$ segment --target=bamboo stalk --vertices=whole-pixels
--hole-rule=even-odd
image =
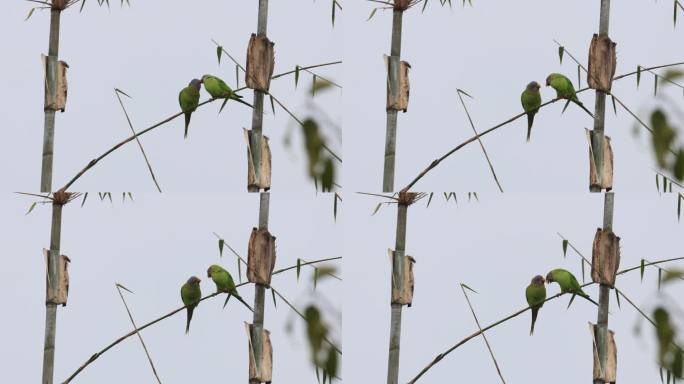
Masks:
[[[50,241],[50,248],[47,263],[47,291],[51,291],[56,290],[59,284],[61,272],[59,267],[61,234],[62,210],[63,207],[62,202],[53,201],[52,217]],[[57,310],[57,304],[47,302],[46,296],[46,313],[43,361],[42,384],[52,384],[54,371]]]
[[[263,115],[264,93],[255,89],[254,92],[252,122],[252,133],[250,137],[250,142],[252,157],[256,178],[256,180],[260,180],[261,168],[259,165],[261,162],[261,143],[262,137]],[[267,31],[268,9],[268,0],[259,0],[257,31],[257,36],[266,37]],[[250,192],[259,192],[258,186],[247,187]]]
[[[395,164],[396,150],[396,136],[398,111],[391,109],[387,109],[386,135],[384,164],[383,185],[383,192],[390,192],[394,191]],[[400,63],[403,10],[393,9],[393,15],[390,60],[395,60],[396,64]],[[398,92],[398,78],[392,78],[389,85],[393,87],[393,92]],[[392,76],[392,72],[388,75]]]
[[[257,372],[260,372],[263,352],[263,344],[262,337],[264,326],[265,298],[265,286],[260,284],[255,284],[255,294],[254,303],[253,324],[251,331],[252,346]],[[269,205],[270,192],[262,192],[260,195],[259,218],[259,230],[268,230]],[[260,382],[257,380],[251,380],[250,384]]]
[[[597,311],[597,320],[596,335],[599,360],[603,371],[607,364],[608,336],[609,305],[610,301],[610,291],[611,287],[601,283],[599,290],[599,307]],[[605,195],[604,208],[603,229],[606,231],[612,231],[613,223],[614,193],[608,191]],[[601,380],[595,380],[595,384],[604,382]]]
[[[52,192],[52,176],[54,145],[55,111],[51,109],[45,108],[44,113],[44,131],[42,161],[41,183],[40,192]],[[51,12],[48,56],[46,62],[47,71],[46,76],[47,87],[46,92],[51,92],[55,97],[57,88],[57,69],[59,46],[61,9],[56,8],[52,8]]]
[[[392,290],[397,289],[401,291],[403,287],[404,279],[404,268],[405,264],[404,260],[408,203],[400,202],[398,208],[396,230],[395,250],[392,262]],[[398,303],[391,303],[390,337],[389,348],[387,384],[398,384],[401,328],[402,305]]]

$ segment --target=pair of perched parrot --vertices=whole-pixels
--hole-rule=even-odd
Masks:
[[[550,86],[556,90],[557,98],[568,100],[563,110],[564,112],[570,102],[575,103],[585,111],[593,118],[593,114],[589,111],[577,97],[575,89],[571,81],[564,75],[557,73],[551,73],[546,80],[546,86]],[[539,110],[542,103],[540,92],[541,86],[536,81],[532,81],[527,85],[525,90],[521,93],[521,103],[527,115],[528,121],[527,140],[529,143],[534,117]]]
[[[252,105],[242,100],[242,96],[237,94],[221,79],[215,76],[209,75],[204,75],[201,80],[197,79],[192,79],[188,86],[182,89],[179,94],[179,102],[181,109],[185,116],[185,137],[187,138],[189,125],[192,113],[196,110],[199,104],[200,96],[201,84],[204,84],[205,88],[212,98],[217,99],[224,99],[224,103],[221,107],[221,111],[228,100],[235,100],[252,108]]]
[[[546,278],[540,275],[535,276],[527,287],[525,292],[527,301],[532,313],[532,318],[530,335],[533,334],[538,312],[546,300],[546,292],[545,283],[557,282],[561,289],[561,293],[568,293],[572,295],[568,308],[577,294],[598,306],[598,304],[587,295],[582,289],[578,281],[572,273],[564,269],[554,269],[547,274]]]
[[[253,311],[252,307],[247,304],[239,294],[231,274],[225,269],[218,265],[211,265],[207,271],[207,277],[211,277],[216,286],[216,293],[227,293],[228,295],[224,303],[224,308],[231,296],[237,299],[251,311]],[[189,331],[190,323],[192,318],[194,309],[196,308],[201,300],[202,296],[200,285],[200,279],[195,276],[191,276],[181,288],[181,297],[182,301],[187,308],[186,335]]]

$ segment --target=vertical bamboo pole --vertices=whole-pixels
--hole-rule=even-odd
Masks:
[[[386,135],[383,180],[383,192],[390,192],[394,191],[395,162],[396,148],[396,138],[398,111],[391,109],[387,109]],[[402,25],[403,14],[404,10],[394,8],[393,14],[390,61],[394,61],[396,64],[400,63],[401,47]],[[390,85],[398,89],[398,78],[390,79]]]
[[[54,201],[52,207],[52,217],[50,243],[50,249],[48,254],[47,267],[47,291],[53,291],[57,289],[59,284],[61,272],[59,266],[60,252],[61,232],[62,212],[63,202]],[[53,379],[56,329],[57,304],[48,302],[46,294],[46,312],[45,331],[43,361],[42,384],[53,384]]]
[[[592,144],[593,150],[599,182],[599,186],[590,187],[591,192],[600,192],[604,177],[603,170],[604,157],[603,148],[605,125],[605,113],[606,93],[597,89],[596,94],[595,110],[594,131],[592,137]],[[599,294],[599,307],[597,311],[597,320],[596,335],[598,355],[601,366],[604,373],[607,363],[608,337],[608,325],[610,294],[610,287],[601,283]],[[610,13],[610,0],[601,0],[600,7],[600,15],[599,36],[608,38]],[[612,231],[613,219],[614,193],[610,192],[605,192],[603,226],[604,230]],[[604,380],[594,380],[594,384],[604,383]]]
[[[258,90],[254,90],[253,112],[252,121],[251,148],[252,157],[256,178],[256,180],[261,180],[261,167],[259,166],[261,158],[261,145],[263,118],[264,92]],[[267,33],[268,7],[268,0],[259,0],[258,17],[257,32],[257,36],[266,37]],[[260,188],[253,186],[248,188],[250,192],[258,192]]]
[[[261,361],[263,353],[263,343],[262,336],[264,327],[265,297],[265,286],[257,283],[255,286],[255,291],[254,308],[252,332],[251,334],[253,353],[255,360],[255,364],[257,372],[261,372]],[[268,230],[268,225],[270,198],[270,192],[262,192],[260,195],[259,218],[259,223],[258,228],[261,230]],[[249,384],[258,384],[259,380],[252,380]]]
[[[44,130],[40,192],[52,192],[52,176],[54,145],[55,116],[56,112],[52,109],[44,108]],[[46,62],[46,77],[47,87],[46,92],[51,92],[53,97],[56,95],[57,87],[57,75],[59,44],[61,9],[53,6],[51,12],[48,56]]]
[[[403,287],[404,279],[404,268],[405,264],[404,260],[408,203],[400,202],[398,208],[396,231],[395,250],[392,262],[392,290],[395,284],[400,291]],[[398,379],[399,368],[400,346],[402,306],[403,305],[391,303],[390,339],[389,346],[388,367],[387,384],[398,384]]]

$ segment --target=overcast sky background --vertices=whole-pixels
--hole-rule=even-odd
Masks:
[[[395,190],[401,189],[433,160],[474,135],[456,94],[456,88],[462,88],[476,99],[466,101],[478,130],[483,131],[521,112],[520,95],[528,82],[535,80],[542,84],[550,72],[563,72],[576,82],[577,65],[566,55],[560,67],[555,39],[564,44],[570,52],[585,63],[592,34],[598,31],[599,2],[521,1],[473,1],[474,6],[443,8],[435,1],[430,1],[424,15],[417,6],[404,14],[401,58],[411,63],[409,112],[399,114]],[[377,191],[381,190],[386,118],[386,78],[382,55],[390,52],[392,11],[378,11],[369,22],[365,21],[376,4],[351,0],[345,8],[345,81],[347,93],[354,97],[344,97],[345,146],[366,156],[346,156],[346,188]],[[521,119],[484,137],[484,142],[504,190],[508,192],[586,192],[588,188],[588,152],[584,129],[593,127],[590,117],[578,107],[571,107],[561,116],[562,102],[543,109],[536,117],[530,145],[525,143],[526,119]],[[617,74],[635,71],[638,65],[658,65],[684,61],[684,27],[673,28],[671,1],[614,1],[611,8],[610,36],[617,44]],[[637,141],[631,134],[634,120],[623,110],[616,119],[609,103],[606,131],[613,140],[616,190],[646,191],[651,188],[653,177],[649,137],[645,130]],[[479,145],[473,143],[450,157],[413,188],[422,191],[493,191],[497,189]],[[643,118],[653,94],[653,76],[644,75],[638,92],[635,77],[615,82],[613,92],[628,106]],[[593,111],[594,97],[589,91],[578,96]],[[543,101],[556,97],[553,89],[544,87],[542,92]],[[683,106],[681,89],[676,89],[673,99]]]
[[[89,196],[84,209],[78,202],[65,206],[63,214],[62,253],[71,257],[69,304],[58,309],[55,380],[60,383],[93,354],[132,328],[114,285],[117,281],[136,293],[124,295],[138,324],[142,324],[181,306],[180,287],[192,274],[202,279],[201,287],[205,295],[216,291],[206,272],[208,265],[218,263],[229,269],[237,280],[237,261],[226,249],[220,259],[214,231],[244,257],[252,227],[258,224],[258,196],[245,194],[209,194],[163,195],[134,193],[135,203],[121,203],[121,196],[116,196],[113,204],[98,201],[97,196]],[[44,264],[40,248],[49,246],[51,206],[38,206],[29,216],[23,216],[31,200],[5,194],[0,200],[3,228],[12,228],[12,235],[4,239],[9,256],[0,270],[0,279],[11,294],[6,295],[6,310],[0,320],[0,359],[11,363],[4,366],[3,377],[6,382],[40,382],[44,328]],[[231,300],[225,310],[221,310],[223,298],[214,298],[201,303],[194,315],[189,336],[185,336],[185,313],[180,313],[142,332],[163,383],[224,381],[247,382],[247,340],[243,322],[252,322],[252,314],[236,301]],[[333,222],[331,196],[292,198],[272,195],[269,228],[277,238],[277,269],[296,265],[296,258],[311,260],[341,256],[342,245],[339,225]],[[317,379],[308,359],[309,350],[302,321],[279,299],[274,310],[271,293],[267,292],[265,327],[270,330],[274,351],[274,376],[280,382],[314,383]],[[325,319],[333,328],[332,338],[342,344],[340,335],[342,294],[341,282],[331,279],[321,279],[314,295],[312,282],[313,268],[302,267],[299,284],[294,270],[273,276],[273,286],[301,311],[314,299],[325,311]],[[132,336],[103,355],[76,378],[77,383],[150,383],[155,381],[139,341]],[[253,285],[238,288],[245,301],[253,303]],[[294,334],[286,333],[287,321],[292,321]],[[327,264],[341,267],[340,261]]]
[[[408,209],[406,252],[416,258],[414,299],[412,308],[403,308],[399,383],[406,383],[437,355],[478,330],[459,286],[462,281],[480,293],[469,295],[483,327],[527,306],[523,292],[533,276],[560,267],[573,271],[581,281],[580,259],[570,249],[564,261],[562,251],[562,241],[555,232],[560,232],[587,257],[591,259],[591,246],[596,228],[602,225],[603,196],[570,194],[550,195],[531,194],[479,195],[480,202],[467,203],[467,195],[459,195],[459,206],[437,194],[427,209],[425,199]],[[345,343],[345,381],[353,383],[380,383],[386,380],[390,314],[390,285],[391,267],[386,251],[395,245],[396,205],[384,206],[372,217],[378,198],[348,193],[345,206],[345,227],[345,279],[354,283],[345,285],[344,339]],[[575,300],[570,310],[565,310],[569,298],[565,297],[547,303],[540,312],[533,338],[529,336],[530,312],[525,313],[489,331],[487,335],[507,383],[581,383],[591,381],[592,357],[588,321],[596,322],[596,307],[583,300]],[[677,224],[675,195],[659,196],[654,192],[647,195],[615,194],[614,232],[621,237],[621,268],[639,266],[641,258],[652,260],[681,257],[682,224]],[[650,324],[644,322],[641,338],[633,334],[638,314],[623,298],[619,310],[612,292],[609,328],[615,331],[618,350],[618,381],[626,383],[659,383],[653,329]],[[495,383],[500,382],[482,338],[475,338],[447,356],[424,376],[418,383],[471,382]],[[650,313],[657,298],[657,270],[647,270],[641,285],[638,270],[619,277],[616,284],[632,300]],[[684,282],[667,287],[667,294],[682,304]],[[549,296],[560,291],[555,284],[546,288]],[[598,288],[594,286],[585,289],[596,300]],[[669,268],[684,268],[684,262],[670,263]],[[676,317],[680,328],[684,323],[680,312]]]
[[[59,188],[91,160],[132,134],[113,91],[116,86],[132,96],[133,100],[124,100],[136,130],[141,130],[178,112],[178,93],[193,78],[209,73],[223,77],[233,87],[235,83],[235,64],[225,61],[218,67],[214,38],[243,65],[250,34],[256,30],[257,6],[251,2],[204,1],[199,4],[177,1],[131,1],[131,7],[114,5],[109,10],[89,1],[81,14],[76,6],[63,13],[59,57],[70,65],[68,75],[69,89],[66,113],[57,115],[53,188]],[[225,191],[246,191],[246,152],[242,128],[251,128],[251,110],[237,103],[231,104],[217,117],[220,104],[214,102],[193,113],[188,140],[183,140],[183,117],[140,137],[165,192]],[[43,76],[39,54],[47,52],[49,12],[36,12],[24,23],[32,3],[12,0],[0,17],[0,33],[13,37],[0,40],[0,49],[11,54],[4,58],[2,67],[10,76],[3,76],[0,85],[13,92],[4,100],[13,107],[0,118],[0,124],[11,129],[12,139],[3,141],[2,161],[4,172],[13,174],[10,183],[12,190],[37,190],[39,186],[43,130]],[[268,35],[275,42],[276,62],[274,74],[293,70],[297,64],[303,66],[340,60],[342,56],[342,27],[331,27],[329,2],[276,2],[270,5]],[[267,115],[264,120],[264,133],[270,137],[273,156],[273,187],[282,190],[301,191],[313,188],[307,176],[298,127],[282,108],[273,115],[267,99]],[[73,186],[72,190],[156,191],[137,144],[131,143],[104,160]],[[302,120],[307,116],[311,76],[301,73],[299,88],[295,89],[293,76],[273,80],[271,92]],[[326,111],[332,121],[341,124],[341,90],[316,95],[315,103]],[[341,155],[341,133],[329,126],[323,131],[332,147]],[[342,67],[338,65],[316,69],[316,73],[340,82]],[[293,132],[293,146],[288,150],[282,142],[289,127]],[[250,89],[241,92],[250,104],[253,97]],[[202,90],[202,101],[209,98]],[[293,17],[307,22],[293,22]],[[244,86],[244,74],[239,83]]]

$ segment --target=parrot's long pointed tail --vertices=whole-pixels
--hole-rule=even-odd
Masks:
[[[185,334],[188,334],[189,332],[190,324],[193,314],[194,308],[190,308],[190,306],[187,310],[187,318]]]
[[[237,299],[252,312],[254,312],[253,308],[247,303],[244,300],[241,296],[237,295],[235,295],[236,299]]]
[[[534,332],[534,329],[539,309],[535,308],[532,308],[532,319],[530,332],[530,336],[532,336]]]
[[[595,118],[594,114],[587,109],[584,105],[583,103],[578,100],[573,100],[573,102],[579,106],[593,118],[591,119],[595,119]]]
[[[530,140],[531,135],[531,131],[534,119],[534,114],[529,114],[527,115],[528,119],[528,123],[527,136],[526,141],[529,142]]]
[[[184,138],[187,138],[189,125],[190,124],[191,114],[189,113],[185,113],[185,125]]]
[[[237,95],[235,95],[230,98],[230,99],[236,101],[245,105],[253,109],[254,107],[249,103],[240,99],[242,98]]]
[[[600,305],[597,302],[592,299],[586,294],[582,295],[581,296],[592,303],[598,307]]]

